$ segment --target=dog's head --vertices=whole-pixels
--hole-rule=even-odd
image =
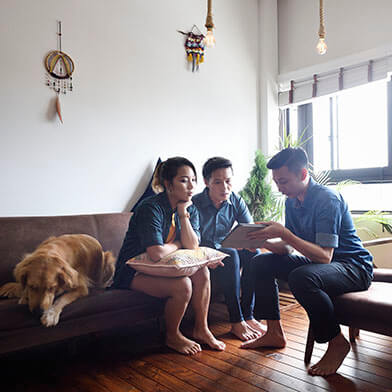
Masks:
[[[53,303],[55,297],[65,291],[75,288],[78,283],[78,275],[77,271],[69,266],[69,264],[56,255],[51,255],[35,252],[33,254],[27,255],[21,262],[17,264],[14,270],[14,275],[16,279],[22,286],[23,292],[21,300],[27,303],[31,312],[38,308],[42,311],[48,310]]]

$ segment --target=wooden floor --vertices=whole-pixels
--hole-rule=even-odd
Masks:
[[[164,347],[156,323],[150,322],[131,331],[124,331],[82,339],[78,342],[76,351],[71,355],[64,344],[40,349],[2,359],[1,368],[0,390],[5,392],[18,391],[92,392],[136,392],[179,391],[183,392],[212,391],[246,392],[261,391],[392,391],[392,338],[362,331],[359,339],[339,370],[338,374],[324,378],[308,376],[303,360],[306,333],[308,322],[305,313],[301,307],[288,306],[282,317],[288,340],[288,346],[280,350],[244,350],[239,348],[240,342],[230,335],[227,313],[223,304],[216,304],[212,307],[210,318],[212,331],[227,343],[226,352],[218,352],[205,349],[201,353],[191,357],[178,354]],[[324,353],[325,345],[315,345],[312,361],[317,360]],[[189,320],[185,325],[185,330],[190,330]]]

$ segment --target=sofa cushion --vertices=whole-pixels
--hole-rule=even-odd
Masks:
[[[353,292],[344,294],[333,299],[335,307],[335,312],[340,322],[345,325],[352,325],[364,329],[392,336],[392,284],[383,282],[373,282],[367,291]]]
[[[74,302],[66,306],[61,314],[59,324],[52,328],[58,328],[61,324],[71,320],[76,320],[102,313],[110,314],[115,309],[120,311],[123,310],[128,312],[132,309],[151,306],[154,310],[162,304],[163,300],[159,299],[131,290],[114,290],[91,290],[88,296],[80,298]],[[27,305],[19,305],[16,299],[0,299],[0,314],[6,315],[6,317],[0,317],[0,333],[5,330],[16,330],[41,325],[38,315],[30,313]]]
[[[47,328],[40,323],[39,317],[31,314],[26,305],[17,305],[17,300],[5,299],[0,301],[0,311],[3,316],[0,320],[0,350],[1,354],[59,341],[91,333],[123,327],[131,327],[139,323],[156,318],[163,313],[165,300],[156,298],[132,290],[100,290],[78,300],[64,308],[58,325]]]

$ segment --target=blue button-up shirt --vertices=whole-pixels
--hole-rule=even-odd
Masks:
[[[355,263],[363,268],[372,276],[373,270],[373,257],[362,245],[361,241],[357,235],[347,204],[339,193],[325,186],[319,184],[311,178],[302,204],[297,198],[287,198],[285,213],[286,217],[285,226],[298,237],[323,247],[329,247],[334,248],[333,261],[347,261]]]
[[[179,218],[176,212],[172,208],[165,191],[157,195],[151,196],[144,200],[139,204],[130,220],[128,230],[126,234],[117,260],[113,286],[116,288],[128,288],[136,271],[125,262],[133,257],[145,252],[148,247],[156,245],[163,245],[169,233],[170,227],[172,223],[172,216],[175,212],[176,240],[180,239],[181,232],[181,227]],[[190,215],[190,222],[194,231],[200,241],[199,220],[199,214],[197,208],[191,204],[187,209]]]
[[[218,249],[221,248],[221,243],[230,231],[235,223],[248,223],[252,222],[252,218],[245,202],[240,196],[232,192],[228,200],[223,202],[219,209],[216,208],[209,196],[208,188],[205,188],[203,192],[198,194],[193,197],[192,201],[199,211],[200,218],[201,238],[201,245]]]

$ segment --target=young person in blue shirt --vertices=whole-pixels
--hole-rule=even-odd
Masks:
[[[125,262],[131,258],[146,251],[150,258],[156,261],[180,248],[195,249],[199,246],[199,215],[191,200],[196,182],[196,172],[192,163],[183,157],[175,157],[167,160],[158,167],[154,175],[153,188],[160,193],[145,200],[138,206],[130,221],[128,230],[118,257],[113,286],[115,288],[128,288],[143,292],[149,295],[167,299],[165,306],[166,338],[166,345],[182,354],[195,354],[201,351],[201,346],[196,341],[186,338],[179,329],[180,324],[189,303],[193,306],[195,315],[194,339],[207,344],[212,348],[219,350],[225,350],[225,344],[214,337],[207,325],[207,319],[210,297],[210,280],[209,269],[205,267],[199,270],[193,276],[173,278],[154,276],[138,273]]]
[[[277,285],[275,279],[278,278],[287,281],[295,297],[307,312],[316,342],[329,344],[327,350],[319,362],[309,368],[309,374],[325,376],[335,373],[350,350],[350,344],[342,334],[334,314],[334,307],[331,298],[347,292],[367,290],[373,277],[372,256],[362,245],[356,233],[347,204],[339,193],[317,183],[310,177],[307,169],[308,161],[306,154],[301,148],[286,148],[273,157],[266,166],[272,170],[273,178],[280,192],[287,196],[285,213],[286,217],[285,226],[275,222],[261,222],[268,226],[252,233],[248,237],[260,240],[260,245],[273,252],[257,256],[253,264],[256,282],[256,294],[255,315],[258,320],[267,320],[267,332],[262,336],[250,342],[244,343],[241,347],[250,348],[270,346],[281,348],[287,344],[280,320]],[[279,237],[281,241],[271,243],[270,239]],[[293,248],[302,255],[292,254]]]
[[[203,167],[203,176],[206,187],[203,192],[193,197],[193,203],[198,208],[200,216],[201,240],[201,245],[218,249],[230,255],[223,260],[224,266],[216,269],[212,272],[216,277],[219,284],[222,288],[225,296],[225,300],[228,307],[230,320],[232,327],[231,332],[242,340],[254,339],[261,334],[262,326],[253,318],[254,296],[254,287],[253,280],[250,270],[250,262],[255,253],[245,249],[233,249],[221,248],[221,243],[230,231],[235,223],[252,223],[252,217],[243,199],[232,191],[232,180],[233,172],[231,160],[219,157],[215,157],[208,160]],[[241,277],[240,271],[241,265],[243,269]]]

